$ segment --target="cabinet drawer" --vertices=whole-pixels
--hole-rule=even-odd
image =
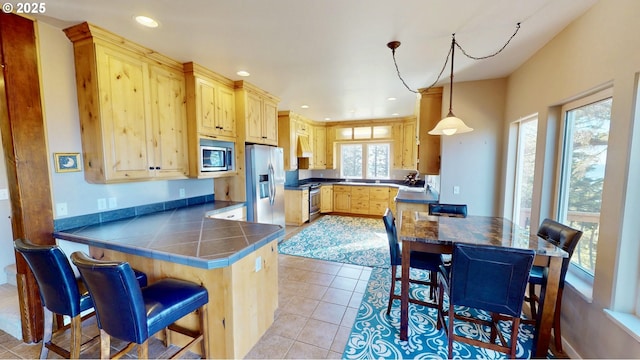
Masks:
[[[371,187],[369,190],[369,195],[371,200],[375,200],[388,201],[389,197],[389,188],[387,187]]]
[[[363,187],[354,187],[351,191],[352,195],[352,199],[364,199],[368,200],[369,198],[369,188]]]
[[[333,188],[334,192],[344,192],[351,193],[351,191],[352,187],[347,185],[333,185]]]
[[[360,214],[368,214],[369,212],[369,201],[367,200],[356,200],[352,199],[351,204],[350,212]]]
[[[383,215],[388,206],[388,201],[370,201],[370,205],[369,212],[370,215]]]
[[[216,213],[208,216],[211,218],[219,219],[232,220],[239,220],[244,221],[246,218],[245,211],[245,207],[240,207],[242,208],[237,208],[232,210],[221,212]]]

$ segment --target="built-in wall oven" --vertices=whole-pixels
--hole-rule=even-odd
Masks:
[[[320,216],[320,184],[311,184],[309,190],[309,222],[314,220]]]

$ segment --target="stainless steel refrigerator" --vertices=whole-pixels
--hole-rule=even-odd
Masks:
[[[246,159],[246,171],[247,177],[246,181],[247,205],[247,220],[251,222],[278,224],[285,228],[284,192],[285,174],[284,168],[283,148],[261,145],[246,145],[245,153]]]

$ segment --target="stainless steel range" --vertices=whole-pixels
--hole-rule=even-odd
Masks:
[[[314,220],[320,216],[320,209],[321,205],[320,200],[320,189],[321,183],[311,183],[309,189],[309,222]]]

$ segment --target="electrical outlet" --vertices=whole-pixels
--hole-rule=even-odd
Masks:
[[[98,201],[97,202],[98,210],[103,210],[107,208],[106,198],[100,198],[96,200]]]
[[[185,198],[186,196],[185,190],[184,188],[180,188],[179,191],[179,197],[181,198]]]
[[[454,195],[458,195],[460,192],[460,187],[458,186],[454,186],[453,189],[453,193]]]
[[[262,269],[262,261],[261,256],[258,256],[255,261],[255,271],[258,272]]]
[[[56,215],[59,216],[64,216],[68,215],[68,212],[67,203],[56,203]]]
[[[9,197],[9,193],[7,188],[2,188],[4,189],[0,189],[0,200],[7,200]]]
[[[117,207],[117,198],[115,197],[111,197],[108,199],[108,203],[109,209],[112,209]]]

